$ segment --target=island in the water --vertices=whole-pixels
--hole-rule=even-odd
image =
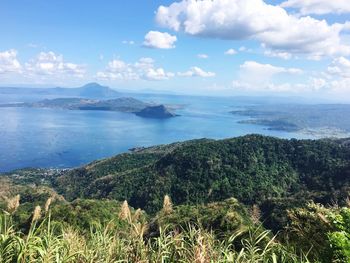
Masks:
[[[131,113],[135,114],[140,117],[149,118],[163,119],[178,116],[177,114],[173,113],[169,107],[162,104],[158,105],[153,104],[144,102],[130,97],[122,97],[114,99],[106,100],[102,100],[79,98],[67,98],[47,99],[40,101],[32,103],[15,103],[1,104],[0,107],[18,107],[41,108],[68,109],[66,110],[88,110],[109,111],[113,111]]]
[[[150,118],[157,118],[161,119],[174,117],[178,116],[178,115],[170,111],[166,106],[162,105],[157,105],[153,106],[150,106],[146,107],[138,112],[136,112],[136,115],[141,117]]]
[[[32,92],[40,96],[41,100],[34,102],[26,102],[6,103],[0,104],[0,107],[18,107],[41,108],[48,108],[74,110],[87,110],[114,111],[132,113],[144,118],[149,118],[164,119],[179,116],[173,112],[177,107],[174,105],[167,105],[143,102],[143,101],[130,97],[121,97],[120,93],[108,87],[100,85],[96,83],[90,83],[78,88],[1,88],[0,94],[31,94]]]

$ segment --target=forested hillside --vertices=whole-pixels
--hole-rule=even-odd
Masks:
[[[109,198],[119,200],[128,200],[132,206],[142,208],[149,212],[158,211],[161,206],[163,195],[170,194],[175,204],[195,204],[223,200],[230,197],[234,197],[246,204],[264,204],[272,199],[291,198],[295,196],[296,200],[313,200],[327,203],[336,200],[349,190],[350,176],[350,152],[348,148],[336,142],[327,140],[319,141],[311,141],[285,140],[254,135],[220,141],[208,140],[199,140],[167,146],[146,149],[135,153],[119,155],[113,158],[93,163],[89,165],[69,172],[52,180],[54,187],[69,199],[82,198]]]
[[[257,135],[250,135],[226,140],[215,140],[203,139],[145,148],[138,148],[129,153],[121,154],[111,158],[97,161],[76,169],[65,170],[26,169],[12,172],[1,177],[1,194],[3,198],[0,204],[6,211],[6,203],[13,195],[20,194],[22,204],[16,213],[11,217],[15,225],[24,233],[30,230],[33,216],[32,212],[35,206],[44,204],[46,199],[54,198],[55,204],[50,211],[50,218],[59,224],[74,226],[79,231],[86,232],[91,225],[98,224],[104,225],[120,217],[120,207],[125,199],[133,208],[130,213],[143,210],[138,227],[143,226],[142,235],[145,239],[159,238],[164,234],[172,235],[163,238],[173,238],[171,231],[180,231],[187,235],[194,231],[193,226],[202,231],[214,231],[211,238],[227,240],[233,233],[244,233],[235,244],[235,251],[246,244],[248,237],[252,238],[264,233],[265,229],[272,230],[266,234],[267,241],[276,239],[283,245],[281,250],[273,252],[283,262],[302,262],[307,258],[327,262],[333,259],[350,260],[349,216],[350,170],[350,155],[349,140],[287,140]],[[127,225],[118,219],[118,231],[126,231]],[[218,259],[223,256],[223,262],[228,259],[216,250]],[[282,260],[286,252],[289,256]],[[164,227],[170,231],[162,232]],[[134,224],[130,218],[129,224]]]
[[[199,204],[224,200],[233,196],[246,205],[258,205],[266,215],[265,222],[277,230],[283,223],[283,217],[279,213],[286,210],[289,206],[300,206],[311,200],[326,204],[342,200],[348,195],[350,187],[350,150],[345,141],[325,140],[286,140],[256,135],[252,135],[230,139],[217,141],[204,139],[147,148],[92,163],[86,166],[50,176],[45,175],[45,182],[52,186],[69,201],[78,198],[128,200],[131,206],[143,209],[152,214],[161,208],[163,196],[167,194],[171,196],[174,204]],[[43,179],[42,172],[27,174],[23,177],[12,177],[19,181],[24,180],[38,182],[37,178]],[[276,218],[271,217],[271,213],[278,211]]]

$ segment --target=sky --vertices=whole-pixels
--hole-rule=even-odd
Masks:
[[[344,0],[264,0],[191,0],[173,1],[107,0],[103,1],[69,0],[52,1],[42,0],[1,0],[0,5],[0,86],[53,87],[77,87],[89,82],[97,82],[118,90],[171,92],[181,94],[212,95],[294,95],[310,97],[350,99],[350,0]]]

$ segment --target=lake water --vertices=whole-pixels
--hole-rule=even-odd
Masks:
[[[182,116],[164,120],[146,119],[126,113],[95,111],[78,111],[28,108],[0,108],[0,172],[27,167],[64,168],[79,166],[94,160],[112,156],[119,153],[126,152],[132,147],[149,146],[206,137],[216,139],[233,137],[247,134],[256,133],[286,138],[301,138],[300,134],[276,131],[271,131],[262,126],[247,124],[239,124],[238,121],[247,118],[230,114],[229,111],[247,104],[236,99],[230,98],[219,98],[155,95],[133,95],[133,97],[148,101],[182,104],[186,106],[177,112]],[[17,101],[35,101],[34,97],[27,98],[5,97],[1,95],[0,102]]]

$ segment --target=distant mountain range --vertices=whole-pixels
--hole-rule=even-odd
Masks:
[[[103,86],[97,83],[89,83],[81,87],[73,88],[64,88],[60,87],[52,88],[38,88],[16,87],[4,87],[0,88],[0,94],[12,94],[29,95],[33,94],[36,95],[64,97],[70,97],[93,98],[111,98],[120,96],[120,93],[106,86]]]
[[[131,97],[121,97],[122,94],[106,86],[103,86],[97,83],[89,83],[81,87],[75,88],[63,88],[59,87],[55,88],[24,88],[6,87],[0,88],[0,94],[23,95],[32,95],[39,96],[40,101],[32,102],[26,102],[6,103],[0,104],[0,107],[19,107],[42,108],[49,108],[75,110],[92,110],[113,111],[133,113],[141,117],[149,118],[163,119],[178,116],[171,112],[167,106],[160,104],[147,103]]]
[[[14,103],[0,104],[0,107],[17,107],[40,108],[65,109],[70,110],[89,110],[126,112],[127,113],[133,113],[140,117],[147,118],[164,119],[173,117],[178,116],[170,111],[167,106],[161,104],[159,105],[148,103],[129,97],[121,97],[115,99],[105,100],[101,100],[82,98],[67,98],[47,99],[32,103]]]

